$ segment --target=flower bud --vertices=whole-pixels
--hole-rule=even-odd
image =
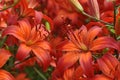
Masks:
[[[78,0],[68,0],[81,12],[85,11],[84,10],[82,6],[79,2]]]

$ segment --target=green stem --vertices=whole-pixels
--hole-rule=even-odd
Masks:
[[[35,57],[34,56],[30,56],[25,59],[21,61],[14,64],[15,65],[16,65],[20,64],[30,59],[31,58]]]
[[[115,27],[116,19],[116,13],[117,15],[116,11],[117,9],[115,1],[113,1],[114,9],[114,25]]]
[[[99,58],[94,55],[91,56],[95,59],[96,59]]]
[[[108,25],[113,26],[113,24],[106,22],[102,20],[98,19],[97,18],[90,15],[84,12],[82,12],[82,14],[90,18],[100,22],[105,24]]]
[[[15,0],[15,1],[12,5],[2,9],[1,11],[0,9],[0,12],[4,11],[15,6],[16,5],[21,1],[19,0]]]
[[[2,48],[3,47],[5,42],[7,38],[7,36],[3,37],[3,38],[0,43],[0,48]]]
[[[44,80],[48,80],[47,79],[36,67],[33,67],[33,68],[38,75]]]
[[[113,24],[106,22],[95,17],[90,15],[85,12],[84,11],[84,10],[78,0],[69,0],[76,8],[77,9],[79,10],[77,11],[88,17],[95,20],[105,24],[108,25],[115,26]]]

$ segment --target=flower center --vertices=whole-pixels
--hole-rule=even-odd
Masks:
[[[32,45],[33,43],[30,39],[27,43],[28,46]]]
[[[81,48],[83,51],[87,51],[88,49],[86,45],[85,44],[81,44]]]

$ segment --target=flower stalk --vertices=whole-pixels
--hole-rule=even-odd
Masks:
[[[4,11],[17,5],[20,1],[21,0],[14,0],[14,3],[11,5],[0,10],[0,12]]]
[[[33,67],[34,71],[44,80],[48,80],[47,79],[36,67]]]
[[[76,8],[78,11],[79,12],[88,17],[95,20],[105,24],[108,25],[114,26],[113,25],[113,24],[106,22],[95,17],[90,15],[85,12],[84,11],[83,7],[82,6],[79,2],[78,0],[69,0]]]

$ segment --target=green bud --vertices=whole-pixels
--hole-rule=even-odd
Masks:
[[[68,0],[81,12],[85,11],[84,10],[82,6],[79,2],[78,0]]]

